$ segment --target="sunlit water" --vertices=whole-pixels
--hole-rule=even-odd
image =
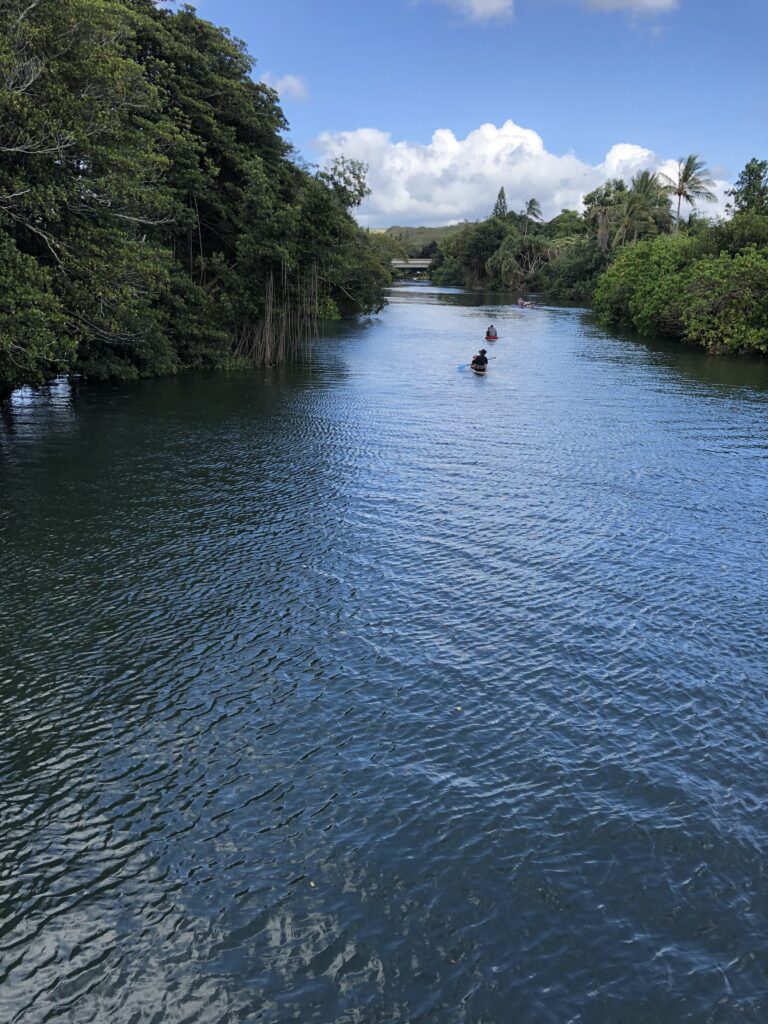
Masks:
[[[380,318],[337,329],[302,370],[17,393],[3,421],[0,511],[0,1020],[11,1022],[346,1022],[516,1024],[666,1024],[768,1020],[768,769],[766,528],[768,516],[768,372],[765,364],[709,359],[701,353],[606,336],[577,309],[514,309],[450,291],[413,286],[397,290]],[[501,333],[485,380],[462,369],[492,321]]]

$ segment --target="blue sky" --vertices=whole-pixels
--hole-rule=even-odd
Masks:
[[[257,61],[255,75],[277,86],[295,146],[311,162],[322,162],[341,152],[368,161],[373,194],[361,211],[361,221],[378,227],[391,223],[440,223],[483,216],[503,183],[514,207],[535,195],[548,215],[578,203],[579,194],[615,173],[628,177],[642,166],[671,170],[670,161],[693,152],[702,156],[723,188],[753,155],[768,159],[768,0],[535,0],[264,0],[199,0],[198,12],[242,38]]]

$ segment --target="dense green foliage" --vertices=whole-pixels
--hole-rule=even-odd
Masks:
[[[415,227],[393,226],[384,231],[386,238],[402,247],[403,256],[413,258],[428,258],[435,253],[440,243],[459,233],[462,225],[450,225],[435,227]]]
[[[732,190],[725,193],[732,198],[733,202],[729,204],[729,210],[742,213],[747,212],[768,215],[768,161],[753,159],[747,164],[740,174]]]
[[[58,0],[54,3],[6,0],[0,11],[0,387],[40,381],[67,370],[126,378],[225,364],[233,355],[271,362],[289,356],[319,314],[334,316],[379,308],[394,249],[388,238],[361,231],[349,213],[367,193],[363,166],[343,159],[322,173],[300,166],[283,135],[286,124],[274,91],[251,78],[252,62],[241,43],[185,7],[173,12],[148,0]]]
[[[594,307],[601,319],[611,325],[633,327],[647,335],[661,334],[682,338],[701,345],[711,351],[749,351],[768,354],[768,245],[748,244],[731,253],[725,248],[711,253],[711,239],[704,235],[692,240],[679,235],[640,243],[624,250],[601,277],[595,293]],[[768,235],[768,217],[764,217],[761,231]]]
[[[643,170],[628,183],[615,178],[584,196],[584,213],[566,209],[548,222],[543,222],[537,200],[529,200],[521,213],[503,213],[499,200],[489,219],[467,225],[440,242],[431,273],[436,283],[477,288],[512,289],[523,295],[534,289],[555,300],[592,304],[604,325],[634,329],[645,335],[664,335],[690,341],[713,351],[768,352],[768,161],[750,160],[731,192],[736,215],[724,222],[712,223],[693,212],[687,221],[680,217],[681,202],[709,201],[712,189],[707,169],[695,155],[679,162],[677,177],[666,179]]]
[[[492,214],[493,217],[506,217],[508,210],[505,190],[503,186],[502,186],[499,191],[496,202],[493,209]]]

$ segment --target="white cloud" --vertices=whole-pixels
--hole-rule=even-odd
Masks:
[[[467,16],[470,20],[482,22],[497,18],[510,18],[515,12],[515,0],[435,0],[433,1],[454,9]],[[679,0],[577,0],[591,9],[601,11],[610,11],[627,10],[635,14],[644,15],[660,14],[675,9],[679,4]]]
[[[587,0],[588,6],[596,10],[610,11],[619,10],[628,10],[637,14],[646,14],[650,15],[664,13],[676,9],[679,5],[679,0]]]
[[[316,141],[322,163],[342,154],[368,163],[368,182],[373,192],[359,210],[358,220],[366,226],[382,227],[394,224],[436,225],[483,218],[489,214],[501,186],[505,188],[509,209],[519,211],[532,196],[538,199],[547,220],[565,208],[580,208],[582,196],[610,178],[621,177],[628,181],[641,169],[674,171],[677,161],[663,159],[647,148],[627,143],[613,145],[602,162],[593,166],[572,154],[560,155],[548,152],[541,137],[534,131],[522,127],[509,120],[500,126],[485,123],[460,140],[449,129],[438,129],[426,145],[405,141],[394,141],[390,134],[371,127],[340,133],[323,133]],[[702,204],[702,211],[711,215],[723,211],[722,191],[727,182],[717,182],[721,200],[718,204]]]
[[[282,99],[292,99],[298,101],[307,100],[310,94],[306,81],[299,76],[288,74],[278,78],[268,71],[261,76],[261,81],[275,90]]]
[[[511,16],[514,11],[514,0],[436,0],[444,5],[451,7],[468,16],[471,20],[484,21],[494,18]]]

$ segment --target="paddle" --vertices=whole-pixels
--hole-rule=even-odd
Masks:
[[[464,364],[460,364],[457,368],[457,370],[461,370],[466,368],[471,367],[471,362]],[[496,356],[487,357],[489,361],[497,358]]]

